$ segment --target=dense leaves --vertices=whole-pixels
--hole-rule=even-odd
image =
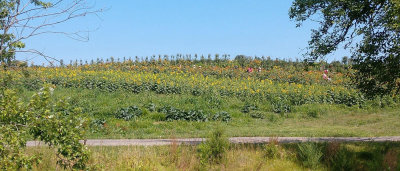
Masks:
[[[119,119],[123,119],[127,121],[128,121],[135,118],[140,117],[143,113],[143,112],[139,107],[135,106],[130,106],[128,107],[119,109],[115,114],[115,117]]]
[[[166,120],[168,121],[179,120],[190,121],[194,121],[201,122],[208,121],[208,116],[210,115],[206,113],[201,110],[183,110],[172,107],[166,106],[168,107],[163,107],[158,110],[158,111],[166,114]]]
[[[52,88],[47,86],[38,93],[33,96],[28,104],[26,104],[19,100],[15,92],[9,89],[2,89],[0,96],[0,166],[2,170],[25,168],[30,169],[35,163],[39,162],[39,156],[34,155],[30,156],[25,154],[23,150],[26,144],[27,138],[30,136],[37,140],[42,141],[51,146],[57,149],[58,164],[64,168],[75,169],[84,169],[88,160],[88,152],[85,146],[78,141],[82,139],[84,134],[83,129],[85,120],[79,117],[81,109],[71,108],[65,99],[53,103],[51,98]]]
[[[309,51],[307,54],[314,60],[322,57],[338,49],[341,44],[344,44],[345,48],[353,48],[353,66],[356,71],[354,82],[368,97],[400,94],[400,34],[400,4],[399,0],[367,0],[363,1],[355,0],[327,0],[323,1],[307,0],[295,0],[292,5],[289,14],[291,18],[296,20],[299,27],[305,20],[316,20],[312,17],[316,16],[320,27],[317,29],[312,30],[311,40],[309,42]]]

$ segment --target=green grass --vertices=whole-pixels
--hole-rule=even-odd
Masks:
[[[163,95],[147,92],[137,94],[122,92],[104,92],[97,90],[75,89],[56,88],[54,94],[56,99],[63,97],[70,97],[70,104],[82,108],[86,117],[92,120],[104,119],[106,123],[103,128],[91,127],[87,129],[87,138],[173,138],[196,137],[205,137],[209,131],[218,126],[223,127],[226,131],[226,135],[230,137],[247,136],[303,136],[308,137],[331,136],[363,136],[367,137],[380,136],[396,136],[400,135],[400,107],[383,108],[377,108],[373,105],[360,109],[357,107],[349,107],[341,105],[311,104],[294,107],[292,113],[282,114],[273,113],[270,104],[250,99],[242,99],[213,96],[171,95]],[[159,119],[162,114],[155,112],[151,112],[143,107],[151,103],[155,104],[157,108],[168,105],[181,109],[200,109],[212,113],[223,111],[229,112],[233,119],[228,123],[212,121],[208,122],[198,122],[178,121],[166,122]],[[139,118],[129,121],[114,118],[114,113],[119,109],[127,106],[136,105],[144,110],[145,115]],[[247,104],[254,104],[258,106],[257,116],[263,115],[262,119],[252,117],[252,113],[242,113],[242,107]],[[33,92],[21,89],[21,95],[26,98],[31,96]]]
[[[196,146],[181,146],[175,145],[150,147],[134,146],[112,147],[90,147],[91,155],[89,165],[96,170],[363,170],[367,171],[371,170],[396,170],[400,169],[400,143],[329,143],[327,144],[315,144],[319,148],[311,149],[307,149],[313,151],[317,150],[322,153],[322,157],[311,168],[304,159],[300,156],[299,144],[276,144],[278,147],[276,153],[280,153],[280,157],[271,158],[267,156],[270,151],[264,149],[268,146],[262,145],[231,145],[218,163],[202,163]],[[32,170],[57,170],[56,165],[56,157],[53,149],[43,148],[39,147],[37,148],[28,148],[26,153],[40,153],[44,156],[41,163]],[[314,154],[310,153],[309,157],[313,157]]]

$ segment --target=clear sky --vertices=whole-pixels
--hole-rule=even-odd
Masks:
[[[140,56],[148,56],[161,54],[172,55],[179,53],[184,54],[229,54],[233,57],[238,54],[264,56],[269,56],[273,58],[290,59],[301,59],[310,38],[310,30],[319,26],[314,23],[308,22],[300,28],[296,28],[296,23],[288,18],[288,11],[292,2],[291,0],[181,0],[128,0],[122,1],[96,0],[96,8],[108,8],[105,12],[100,15],[101,19],[94,17],[81,18],[71,23],[62,25],[63,29],[75,31],[82,29],[96,30],[90,33],[90,40],[86,42],[81,42],[58,35],[47,35],[33,38],[26,42],[28,48],[33,48],[42,51],[47,55],[64,60],[67,64],[71,60],[80,59],[89,61],[92,59],[113,57],[118,58]],[[327,57],[328,60],[340,60],[347,52],[342,50]],[[27,59],[35,56],[27,54],[18,54],[17,59]],[[40,64],[46,60],[39,56],[33,59],[36,64]]]

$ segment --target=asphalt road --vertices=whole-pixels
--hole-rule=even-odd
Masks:
[[[280,143],[287,143],[310,142],[400,142],[400,136],[393,137],[239,137],[229,138],[230,142],[236,144],[262,144],[267,143],[271,141],[277,141]],[[187,138],[185,139],[90,139],[80,142],[90,146],[157,146],[170,145],[175,143],[178,144],[183,144],[194,145],[199,144],[206,140],[203,138]],[[34,141],[28,141],[27,144],[28,147],[45,146],[44,142]]]

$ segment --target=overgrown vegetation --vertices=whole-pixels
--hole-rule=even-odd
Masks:
[[[85,169],[88,159],[88,152],[85,146],[79,142],[83,137],[84,133],[85,119],[82,117],[80,109],[69,105],[68,101],[62,100],[53,101],[52,93],[53,89],[46,85],[42,90],[35,94],[30,99],[28,104],[19,99],[15,91],[3,88],[0,89],[0,168],[3,170],[31,169],[34,165],[39,163],[41,155],[27,155],[23,153],[28,139],[33,139],[42,141],[51,146],[56,148],[57,160],[57,164],[65,168],[72,169]]]
[[[207,140],[203,143],[198,146],[198,152],[201,164],[206,165],[210,163],[220,163],[228,149],[230,144],[228,140],[224,134],[224,130],[220,127],[217,127],[211,134]]]
[[[96,166],[95,169],[100,170],[104,169],[109,170],[201,170],[268,170],[363,170],[367,171],[384,170],[396,171],[400,169],[400,145],[397,143],[321,143],[313,145],[317,147],[322,152],[322,156],[319,161],[315,163],[315,168],[306,167],[303,161],[298,156],[298,146],[302,146],[302,144],[278,144],[272,143],[268,145],[232,145],[224,151],[223,159],[218,162],[208,162],[202,163],[197,147],[191,146],[173,144],[169,146],[153,147],[128,146],[120,147],[90,147],[92,157],[88,164]],[[48,157],[42,159],[42,163],[33,167],[33,170],[55,170],[55,163],[56,157],[51,149],[38,147],[40,148],[30,148],[27,153],[29,154],[41,152]],[[309,156],[315,158],[315,156]]]

